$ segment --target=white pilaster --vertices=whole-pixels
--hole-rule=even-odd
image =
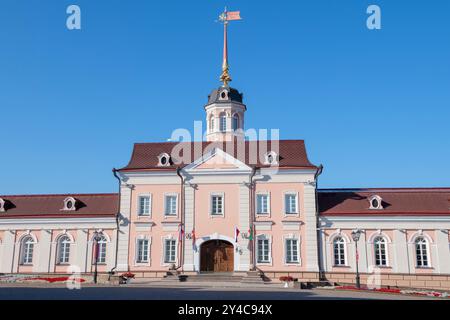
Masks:
[[[126,185],[121,185],[120,192],[120,211],[121,217],[119,225],[119,234],[118,232],[119,242],[117,256],[118,262],[117,271],[127,271],[129,267],[128,259],[129,257],[128,246],[129,248],[129,240],[131,212],[131,205],[132,191],[130,187]]]
[[[249,231],[250,207],[250,195],[248,186],[244,185],[239,185],[239,228],[243,233]],[[250,255],[249,240],[240,238],[238,241],[240,247],[242,251],[240,258],[239,270],[235,271],[248,271],[250,268]]]
[[[195,200],[195,190],[191,185],[186,185],[184,188],[185,191],[184,196],[185,208],[184,206],[185,216],[184,224],[185,226],[185,234],[191,233],[194,228],[194,214],[195,210],[194,206]],[[192,239],[185,239],[184,244],[184,263],[183,267],[184,271],[194,271],[194,256],[193,243]]]
[[[306,258],[306,270],[313,272],[319,272],[318,259],[318,250],[317,252],[318,245],[317,232],[316,209],[316,205],[315,186],[308,183],[304,184],[303,202],[304,200],[304,213],[303,213],[305,225],[305,236],[304,238],[306,250],[305,254]]]
[[[38,257],[39,257],[36,261],[36,263],[34,263],[33,272],[44,272],[42,273],[48,272],[49,265],[49,261],[51,246],[51,235],[52,231],[47,229],[43,229],[40,233],[39,244],[39,251],[36,251]]]
[[[389,257],[392,257],[391,265],[393,269],[393,272],[398,273],[410,273],[409,266],[413,265],[411,259],[408,258],[409,253],[408,250],[409,250],[407,240],[406,233],[401,230],[394,230],[393,243],[393,254]]]

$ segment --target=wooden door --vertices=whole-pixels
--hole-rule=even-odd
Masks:
[[[201,247],[201,271],[214,272],[232,272],[234,269],[234,254],[233,245],[225,241],[219,240],[214,240],[204,243]]]

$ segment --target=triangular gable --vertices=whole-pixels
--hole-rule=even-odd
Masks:
[[[186,171],[205,171],[209,170],[240,171],[251,171],[251,168],[244,163],[225,152],[219,148],[214,148],[214,149],[205,154],[201,157],[186,167],[185,168]]]

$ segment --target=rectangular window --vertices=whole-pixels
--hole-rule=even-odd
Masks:
[[[226,118],[225,116],[221,116],[220,119],[220,130],[221,132],[225,132],[226,130],[227,125],[226,124]]]
[[[286,243],[285,241],[286,247],[286,263],[299,263],[298,246],[298,240],[296,239],[286,239]]]
[[[150,215],[150,211],[151,201],[150,196],[139,196],[139,202],[138,215],[141,216],[145,216]]]
[[[25,243],[23,251],[22,264],[32,264],[33,253],[34,245],[33,243],[28,242],[26,243]]]
[[[175,195],[169,195],[165,196],[165,215],[168,216],[176,216],[177,214],[177,196]]]
[[[168,239],[166,239],[164,243],[165,244],[164,253],[164,262],[167,263],[175,263],[176,261],[176,240]]]
[[[223,215],[223,196],[221,195],[212,195],[211,198],[211,215]]]
[[[149,240],[147,239],[139,239],[137,243],[137,257],[136,261],[139,263],[149,262]]]
[[[99,242],[97,245],[97,251],[98,249],[97,258],[97,263],[104,264],[102,263],[106,263],[106,245],[107,243],[103,241],[104,242]]]
[[[257,214],[268,214],[269,212],[269,195],[267,194],[257,194],[257,200],[256,198],[257,206]]]
[[[260,263],[269,263],[270,261],[270,246],[269,239],[258,239],[257,242],[257,262]]]
[[[297,202],[297,194],[295,193],[287,193],[289,194],[285,194],[285,213],[288,214],[296,214],[298,213]]]

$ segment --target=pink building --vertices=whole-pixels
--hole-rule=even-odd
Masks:
[[[304,140],[246,140],[245,119],[247,108],[239,91],[229,86],[227,54],[225,50],[222,79],[225,84],[212,91],[204,108],[207,126],[206,141],[186,142],[136,143],[128,165],[114,171],[120,190],[118,194],[34,195],[30,196],[0,195],[0,274],[31,274],[92,273],[96,261],[101,273],[131,271],[139,277],[165,277],[169,271],[193,277],[201,273],[217,273],[246,278],[263,276],[267,280],[278,281],[280,276],[289,275],[302,281],[354,283],[357,265],[363,283],[407,287],[450,289],[450,188],[424,189],[355,189],[321,190],[316,187],[322,168],[309,162]]]

